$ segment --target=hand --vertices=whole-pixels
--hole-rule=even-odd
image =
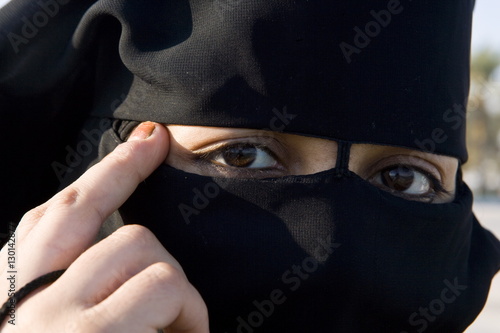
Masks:
[[[168,150],[168,133],[164,126],[146,121],[136,128],[128,142],[122,144],[99,163],[90,169],[75,182],[43,204],[25,214],[16,231],[16,270],[15,281],[17,290],[35,278],[52,271],[67,268],[66,272],[55,282],[32,293],[15,307],[15,326],[8,323],[9,318],[2,323],[1,332],[148,332],[155,333],[162,328],[167,332],[208,333],[208,316],[206,307],[200,295],[188,281],[180,265],[163,247],[153,234],[143,226],[129,225],[122,227],[105,239],[92,246],[94,240],[103,221],[127,199],[139,184],[165,160]],[[3,272],[0,284],[2,299],[6,300],[9,288],[6,246],[0,253],[0,268]]]

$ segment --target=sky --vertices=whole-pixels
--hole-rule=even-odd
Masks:
[[[472,53],[477,52],[483,48],[488,47],[492,48],[498,52],[500,52],[500,0],[476,0],[476,5],[474,15],[472,46]],[[0,0],[0,7],[9,1],[10,0]]]
[[[476,6],[474,12],[472,47],[472,53],[474,53],[485,47],[490,47],[500,53],[500,21],[499,17],[500,13],[500,0],[476,0]]]

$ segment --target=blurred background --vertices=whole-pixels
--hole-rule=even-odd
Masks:
[[[464,175],[476,195],[483,197],[500,197],[500,34],[500,22],[498,18],[500,11],[500,2],[496,0],[477,0],[474,15],[472,46],[471,75],[471,84],[467,118],[468,133],[469,161],[464,167]]]
[[[500,18],[500,0],[476,0],[473,29],[471,71],[471,86],[467,117],[467,130],[469,154],[469,160],[464,166],[464,178],[474,192],[475,197],[474,210],[482,224],[500,238]],[[500,274],[497,275],[493,282],[487,303],[483,311],[466,332],[471,333],[500,333]],[[1,7],[10,0],[0,0]]]
[[[467,141],[469,152],[469,160],[464,166],[464,178],[474,192],[475,197],[474,210],[480,222],[500,239],[500,21],[498,17],[500,13],[500,0],[476,0],[474,15],[472,43],[471,76],[471,82],[470,95],[467,116]],[[500,274],[497,274],[492,284],[487,302],[482,312],[472,325],[467,329],[466,333],[500,333]]]

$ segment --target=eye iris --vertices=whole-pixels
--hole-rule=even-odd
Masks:
[[[247,167],[251,165],[256,159],[257,153],[257,148],[250,146],[237,146],[235,147],[231,147],[223,152],[222,156],[225,162],[229,165],[235,167]]]
[[[413,170],[407,167],[403,166],[398,166],[400,167],[388,169],[382,172],[382,180],[383,184],[392,189],[399,191],[404,191],[411,187],[414,181],[415,175]]]

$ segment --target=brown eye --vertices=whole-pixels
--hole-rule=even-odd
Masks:
[[[252,168],[256,169],[259,168],[263,169],[272,167],[277,164],[276,160],[267,152],[263,149],[251,144],[238,144],[222,148],[220,152],[213,159],[214,162],[221,165],[239,168]]]
[[[256,147],[245,145],[238,145],[240,146],[235,146],[227,148],[221,155],[222,158],[225,164],[235,167],[247,167],[251,165],[255,160],[257,155],[257,151]]]
[[[385,169],[381,174],[382,183],[386,186],[397,191],[406,191],[411,187],[414,182],[415,176],[415,171],[405,166],[396,166],[398,167],[393,167],[389,169]]]
[[[394,165],[384,169],[375,175],[372,180],[380,187],[394,193],[400,193],[403,195],[407,195],[417,197],[432,194],[440,191],[441,187],[438,180],[433,176],[412,166],[400,165]]]

